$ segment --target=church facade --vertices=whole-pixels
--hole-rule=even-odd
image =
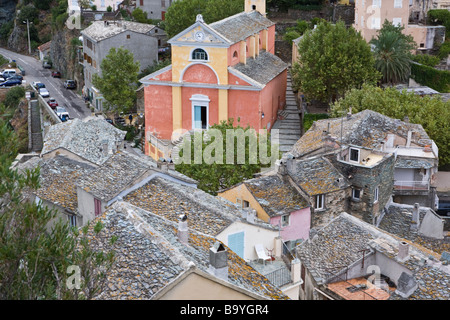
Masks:
[[[174,140],[180,133],[195,130],[206,130],[210,125],[231,119],[243,127],[249,126],[255,130],[264,129],[270,130],[277,118],[278,110],[285,108],[286,95],[287,64],[275,55],[275,24],[265,17],[265,0],[246,0],[244,12],[232,16],[210,24],[205,23],[202,16],[198,15],[194,24],[169,40],[172,51],[172,64],[141,79],[144,87],[146,144],[145,153],[155,159],[170,158]]]

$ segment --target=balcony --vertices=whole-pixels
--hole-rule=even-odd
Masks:
[[[427,181],[402,181],[396,180],[398,181],[394,181],[394,190],[404,191],[429,191],[430,189],[430,183]]]

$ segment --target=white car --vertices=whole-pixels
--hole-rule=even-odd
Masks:
[[[69,114],[64,107],[58,107],[60,106],[56,107],[55,112],[59,118],[63,121],[67,121],[69,118]]]
[[[49,91],[45,88],[40,88],[39,90],[39,94],[43,97],[45,98],[50,96]]]

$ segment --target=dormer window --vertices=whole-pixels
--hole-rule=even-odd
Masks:
[[[208,56],[205,50],[198,48],[192,52],[192,59],[195,60],[208,60]]]
[[[360,163],[360,150],[355,148],[350,148],[349,151],[349,161],[354,162]]]

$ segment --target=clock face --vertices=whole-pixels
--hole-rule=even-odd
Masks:
[[[204,33],[200,31],[199,31],[195,33],[194,36],[197,41],[202,41],[204,38]]]

